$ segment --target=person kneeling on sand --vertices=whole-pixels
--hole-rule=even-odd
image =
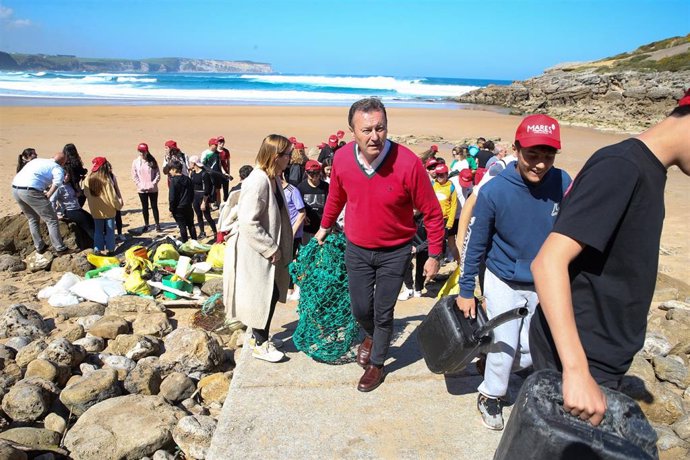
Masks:
[[[551,229],[556,218],[563,195],[571,180],[566,172],[552,167],[560,145],[560,127],[556,120],[545,115],[531,115],[523,119],[514,136],[519,159],[482,188],[478,196],[469,234],[460,283],[460,294],[455,301],[465,317],[475,317],[475,278],[479,273],[481,261],[486,260],[484,292],[489,320],[514,308],[526,307],[530,313],[522,320],[514,320],[497,327],[486,360],[484,379],[479,388],[477,406],[485,426],[494,430],[504,429],[501,398],[505,396],[511,371],[529,367],[532,363],[528,345],[529,324],[538,301],[529,266]]]

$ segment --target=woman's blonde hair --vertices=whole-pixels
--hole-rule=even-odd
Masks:
[[[89,176],[88,181],[89,190],[93,196],[99,196],[108,186],[112,181],[112,169],[110,163],[106,161],[96,172],[92,172]]]
[[[294,148],[292,152],[291,159],[291,163],[301,165],[305,163],[308,159],[306,156],[304,149],[302,149]]]
[[[290,152],[292,148],[292,144],[286,137],[275,134],[271,134],[264,139],[256,157],[256,165],[265,172],[270,178],[274,178],[283,172],[281,171],[277,171],[277,161],[280,155]]]

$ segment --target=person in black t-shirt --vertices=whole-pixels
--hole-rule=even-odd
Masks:
[[[494,155],[495,144],[490,140],[484,142],[483,147],[482,146],[476,156],[477,164],[478,168],[486,168],[487,163]]]
[[[319,229],[330,185],[321,179],[321,165],[318,161],[312,160],[308,160],[305,166],[305,171],[308,178],[298,185],[298,189],[302,195],[306,211],[306,216],[303,231],[303,237],[302,241],[305,246]]]
[[[191,179],[187,176],[182,175],[182,164],[176,160],[172,160],[169,164],[169,173],[170,177],[169,192],[169,209],[180,230],[181,237],[180,240],[185,243],[188,239],[188,231],[192,239],[196,240],[197,236],[194,224],[194,213],[192,205],[193,203],[194,191]]]
[[[211,205],[214,201],[214,189],[209,172],[205,169],[198,156],[194,155],[189,158],[189,162],[190,178],[192,182],[194,191],[193,208],[196,215],[199,228],[198,238],[202,239],[207,237],[204,227],[204,216],[210,227],[215,240],[217,236],[216,226],[211,214]]]
[[[554,227],[531,266],[540,303],[532,321],[529,344],[536,370],[550,368],[563,371],[563,397],[565,410],[595,425],[600,424],[606,410],[606,398],[598,385],[617,387],[635,355],[644,344],[649,307],[653,296],[658,266],[659,245],[664,216],[664,192],[667,169],[674,164],[690,176],[690,94],[689,89],[670,116],[638,136],[599,150],[587,161],[561,204],[560,212]]]

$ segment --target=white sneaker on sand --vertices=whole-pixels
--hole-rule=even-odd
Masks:
[[[400,301],[405,301],[409,299],[414,296],[414,291],[411,289],[407,289],[405,288],[399,295],[397,299]]]
[[[298,301],[300,300],[300,296],[299,291],[294,290],[293,293],[288,294],[287,296],[287,300],[290,301]]]
[[[271,342],[267,341],[259,346],[254,346],[252,353],[252,355],[254,358],[262,360],[273,363],[276,363],[282,360],[285,356],[283,352],[277,350]]]
[[[413,297],[418,298],[420,298],[422,296],[422,292],[420,291],[414,291]]]

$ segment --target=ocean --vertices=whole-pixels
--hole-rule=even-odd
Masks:
[[[29,105],[34,106],[57,105],[285,105],[348,106],[355,100],[370,96],[378,96],[388,105],[408,107],[445,107],[458,105],[448,99],[489,84],[508,85],[511,81],[452,78],[434,78],[428,77],[410,78],[377,76],[254,74],[188,73],[75,73],[42,71],[38,72],[0,72],[0,105]]]

